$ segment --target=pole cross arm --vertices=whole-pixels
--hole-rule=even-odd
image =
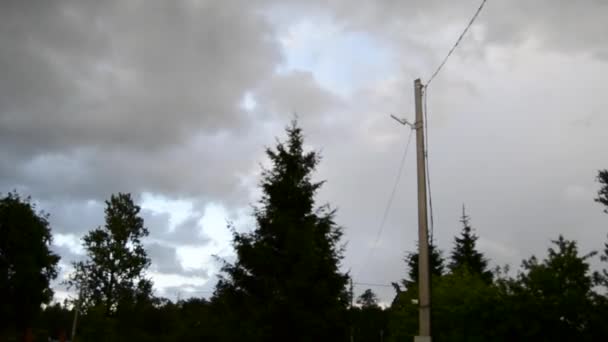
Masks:
[[[392,114],[390,114],[391,118],[392,118],[396,121],[405,126],[408,126],[412,129],[416,129],[421,125],[417,123],[413,124],[408,121],[407,119],[403,118],[399,118]]]

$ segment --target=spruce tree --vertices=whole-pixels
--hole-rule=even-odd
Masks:
[[[348,303],[347,275],[340,272],[339,265],[342,258],[341,229],[334,221],[335,212],[327,205],[315,206],[315,195],[324,182],[313,182],[311,176],[320,159],[317,152],[304,152],[302,132],[295,121],[286,129],[288,138],[286,142],[278,142],[274,149],[267,149],[266,153],[272,166],[264,170],[260,184],[263,194],[258,206],[254,210],[256,228],[250,233],[234,233],[233,242],[237,258],[233,264],[225,264],[223,277],[217,285],[214,302],[223,310],[220,314],[227,318],[227,335],[222,340],[291,341],[314,341],[342,339],[345,335],[345,328],[342,324]]]
[[[429,245],[429,254],[430,272],[432,277],[441,277],[444,272],[444,259],[442,255],[442,252],[432,241]],[[407,287],[412,284],[418,284],[419,260],[417,252],[407,254],[405,261],[408,267],[408,273],[409,279],[403,281],[404,285]]]
[[[478,238],[474,233],[470,224],[469,216],[466,215],[465,206],[463,205],[461,221],[463,228],[460,237],[455,237],[455,244],[451,256],[451,261],[449,267],[452,272],[459,271],[466,271],[480,276],[486,281],[491,282],[492,278],[492,273],[487,269],[488,265],[487,259],[476,248],[476,242]]]

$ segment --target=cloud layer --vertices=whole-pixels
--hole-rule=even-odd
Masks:
[[[231,258],[226,220],[237,222],[238,229],[251,229],[250,208],[260,194],[256,186],[265,147],[272,145],[286,123],[297,113],[311,148],[320,149],[324,157],[316,178],[329,180],[318,199],[335,205],[348,243],[343,268],[352,272],[359,282],[388,283],[405,275],[403,256],[416,245],[416,213],[413,145],[385,227],[377,246],[373,245],[408,132],[388,118],[388,113],[413,119],[413,78],[430,76],[477,7],[480,1],[359,1],[355,7],[350,1],[221,1],[199,0],[165,1],[6,1],[0,7],[0,192],[16,189],[33,196],[51,216],[56,248],[67,264],[82,257],[77,241],[86,231],[103,224],[103,200],[116,191],[133,192],[141,206],[151,234],[147,245],[153,264],[151,271],[161,294],[198,293],[211,289],[218,266],[211,254]],[[428,93],[430,156],[434,206],[435,237],[442,248],[449,249],[458,226],[461,205],[465,201],[480,238],[480,248],[497,264],[510,263],[515,267],[524,256],[543,253],[548,241],[560,233],[579,240],[585,249],[599,248],[597,241],[603,238],[606,217],[593,203],[595,170],[608,167],[601,157],[606,149],[604,108],[608,107],[603,80],[608,73],[608,30],[604,24],[608,6],[604,1],[490,1]],[[392,289],[378,288],[383,300],[390,300]]]

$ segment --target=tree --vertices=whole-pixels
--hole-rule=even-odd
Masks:
[[[595,201],[604,205],[605,207],[603,212],[608,213],[608,170],[601,170],[598,172],[597,181],[601,184],[601,188],[598,192],[598,196],[595,200]]]
[[[250,233],[235,233],[233,242],[237,257],[236,261],[223,267],[224,276],[217,285],[215,302],[222,303],[226,316],[231,315],[236,319],[227,329],[232,336],[223,339],[271,341],[304,341],[342,339],[346,333],[344,318],[348,301],[346,286],[349,277],[339,271],[339,264],[342,258],[341,229],[334,221],[335,210],[326,205],[315,208],[315,195],[324,182],[312,182],[311,176],[320,159],[316,152],[303,152],[303,133],[295,121],[286,130],[288,138],[286,143],[278,142],[275,149],[267,149],[266,153],[272,165],[270,169],[264,170],[260,184],[263,194],[258,206],[253,210],[257,227]]]
[[[10,192],[4,198],[0,199],[0,304],[0,333],[11,325],[23,333],[31,326],[33,319],[41,312],[41,304],[50,302],[53,292],[49,286],[50,281],[57,276],[57,264],[60,258],[49,249],[52,237],[47,214],[41,211],[37,212],[36,207],[29,198],[22,198],[15,192]]]
[[[400,280],[405,290],[397,282],[391,283],[396,290],[396,295],[391,304],[388,324],[390,335],[390,340],[394,341],[413,338],[416,334],[418,323],[418,287],[419,255],[417,252],[409,252],[404,261],[406,262],[408,278]],[[429,244],[429,264],[431,276],[431,287],[432,289],[444,274],[444,261],[441,250],[432,241]]]
[[[357,302],[361,307],[352,307],[350,310],[350,315],[352,322],[352,336],[355,341],[374,341],[383,340],[387,335],[387,314],[379,305],[377,295],[370,289],[366,289],[363,294],[358,297]]]
[[[487,259],[476,249],[476,242],[478,238],[473,232],[470,223],[469,216],[466,215],[465,207],[463,204],[461,221],[463,228],[460,237],[456,237],[455,240],[454,248],[451,255],[451,261],[449,267],[452,272],[453,272],[463,269],[470,273],[480,275],[486,282],[490,283],[492,280],[492,273],[487,269],[488,263]]]
[[[63,337],[69,336],[71,330],[72,322],[74,316],[73,311],[66,306],[59,303],[55,303],[45,307],[40,316],[39,323],[39,327],[42,331],[43,336],[45,341],[51,338],[55,340],[59,340]]]
[[[497,329],[500,321],[496,319],[497,317],[495,309],[501,306],[497,299],[496,289],[477,274],[469,272],[465,267],[457,271],[443,276],[434,283],[432,294],[432,317],[434,334],[433,339],[439,341],[464,341],[468,342],[475,341],[501,341],[500,336],[496,336]],[[507,318],[500,317],[501,321]]]
[[[76,275],[71,284],[81,288],[84,307],[103,307],[103,314],[107,317],[114,315],[121,306],[129,306],[138,301],[145,300],[150,296],[152,289],[151,281],[145,277],[145,271],[151,263],[143,246],[141,239],[149,234],[145,227],[143,219],[139,216],[140,207],[134,204],[130,194],[111,195],[110,201],[106,201],[105,218],[105,225],[89,232],[83,239],[83,244],[87,254],[88,260],[75,264]]]
[[[442,255],[442,251],[436,247],[435,243],[429,243],[429,251],[430,259],[429,257],[430,269],[431,277],[441,277],[444,272],[444,260]],[[407,279],[402,281],[406,287],[410,285],[418,283],[418,273],[419,269],[418,252],[413,252],[408,254],[405,260],[408,267],[408,273],[409,279]]]
[[[598,172],[597,179],[601,186],[600,190],[598,192],[598,196],[595,201],[604,205],[604,212],[608,214],[608,170],[602,170]],[[608,289],[608,270],[604,269],[594,275],[598,284],[604,285]],[[602,262],[608,262],[608,243],[605,243],[602,253],[600,257]]]
[[[374,292],[370,289],[366,289],[364,293],[359,296],[357,300],[357,304],[358,304],[363,308],[378,308],[378,298]]]
[[[589,326],[593,303],[593,279],[588,260],[597,253],[593,252],[583,255],[579,255],[576,242],[567,240],[561,236],[552,242],[554,246],[548,249],[548,256],[541,262],[534,256],[523,262],[524,271],[520,274],[513,290],[516,301],[522,303],[514,315],[526,322],[526,339],[545,340],[549,341],[562,340],[585,340],[585,334]]]

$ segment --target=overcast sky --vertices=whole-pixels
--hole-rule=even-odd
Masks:
[[[232,254],[226,222],[231,220],[239,230],[252,230],[251,207],[259,196],[257,186],[265,146],[272,146],[296,112],[310,148],[322,150],[323,159],[315,178],[328,180],[317,199],[338,208],[337,222],[344,227],[347,246],[342,268],[352,273],[356,282],[387,284],[405,277],[404,255],[416,247],[415,149],[411,146],[391,210],[377,246],[373,249],[382,215],[395,180],[409,131],[388,117],[393,114],[413,120],[413,80],[427,81],[479,5],[479,0],[440,1],[378,0],[249,1],[223,0],[152,1],[3,0],[0,5],[0,193],[15,189],[34,198],[51,216],[55,250],[62,255],[60,280],[71,271],[70,262],[84,258],[79,239],[89,230],[103,224],[103,201],[115,192],[131,192],[137,199],[151,233],[147,242],[156,294],[169,297],[208,296],[216,281],[218,263],[213,254],[230,260]],[[595,177],[599,168],[608,168],[607,114],[608,38],[608,2],[601,0],[490,0],[448,63],[428,89],[429,153],[436,241],[447,255],[460,228],[459,219],[463,202],[479,237],[479,246],[494,265],[510,264],[514,268],[532,254],[543,256],[551,240],[562,234],[579,242],[582,250],[599,249],[606,240],[608,218],[593,200],[598,188]],[[374,288],[385,302],[392,298],[392,288]],[[56,284],[58,299],[69,294]]]

